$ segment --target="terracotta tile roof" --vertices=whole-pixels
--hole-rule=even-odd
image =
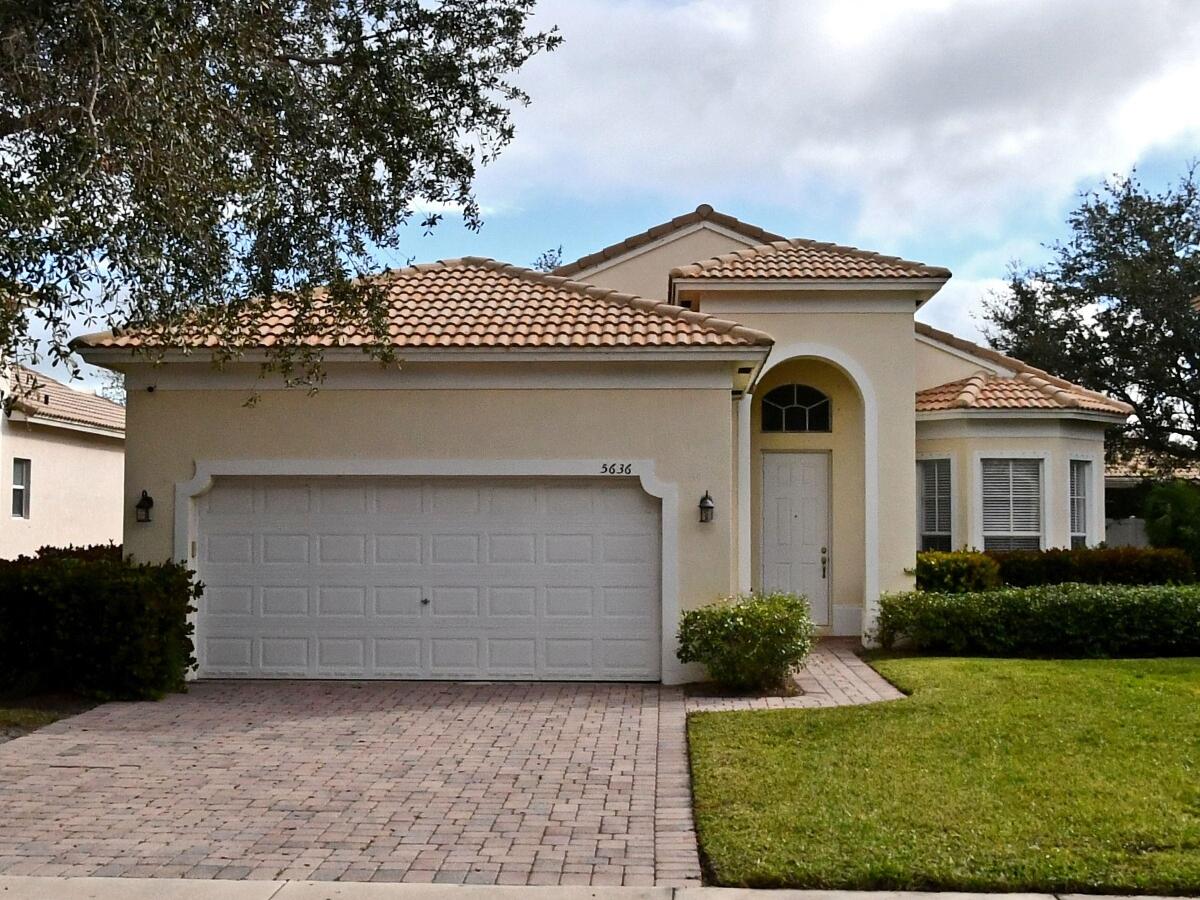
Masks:
[[[837,279],[950,278],[949,270],[846,246],[803,239],[780,239],[672,269],[670,278],[739,279]]]
[[[1024,372],[1011,376],[998,375],[990,371],[981,371],[969,377],[920,391],[916,395],[916,411],[921,412],[960,409],[1001,410],[1037,409],[1064,410],[1072,409],[1125,416],[1126,412],[1116,401],[1099,399],[1091,393],[1056,385],[1036,375]]]
[[[1106,461],[1105,472],[1106,477],[1134,479],[1151,478],[1155,479],[1172,478],[1193,481],[1200,481],[1200,463],[1182,463],[1176,460],[1163,457],[1157,457],[1145,452],[1134,452],[1117,459]]]
[[[419,265],[379,275],[388,293],[388,340],[395,348],[631,348],[770,346],[772,340],[768,334],[708,315],[488,259],[473,257]],[[267,347],[281,343],[293,331],[297,316],[284,297],[248,308],[242,319],[252,345]],[[367,346],[376,340],[365,325],[336,325],[331,321],[304,343],[320,347]],[[84,336],[76,342],[91,347],[161,347],[165,344],[152,329]],[[207,328],[197,327],[181,344],[195,348],[216,346],[220,340]],[[314,313],[322,316],[320,297],[316,299]]]
[[[915,332],[934,341],[1008,370],[1014,373],[1032,376],[1034,380],[1029,382],[1048,385],[1050,389],[1061,389],[1079,398],[1084,405],[1078,408],[1128,416],[1134,409],[1128,404],[1053,375],[1015,358],[935,328],[923,322],[915,322]],[[950,385],[942,385],[926,390],[937,391]],[[918,398],[926,391],[918,392]]]
[[[18,385],[11,397],[12,407],[30,417],[123,432],[125,427],[125,408],[96,395],[72,388],[45,375],[22,366],[15,366],[15,375]]]
[[[753,241],[764,242],[783,240],[781,236],[768,232],[761,228],[741,221],[734,217],[716,211],[709,204],[702,204],[693,211],[676,217],[600,250],[563,265],[554,270],[553,275],[569,276],[636,249],[673,232],[704,221],[708,221],[739,234]]]

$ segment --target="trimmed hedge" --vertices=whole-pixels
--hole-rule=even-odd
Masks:
[[[1001,586],[1000,569],[996,561],[986,554],[973,552],[951,552],[929,551],[918,554],[915,572],[917,587],[922,590],[935,592],[956,593],[994,589]]]
[[[1071,582],[1097,584],[1152,585],[1190,583],[1196,579],[1191,558],[1182,549],[1117,547],[1107,548],[1054,549],[1040,551],[1007,551],[987,554],[998,562],[1002,583],[1012,586],[1030,586]]]
[[[683,662],[698,662],[704,664],[713,680],[724,687],[736,691],[770,690],[782,686],[791,671],[802,663],[812,648],[814,629],[806,600],[798,595],[780,592],[765,594],[749,594],[725,598],[709,605],[684,612],[680,619],[678,659]]]
[[[918,590],[954,593],[983,590],[1004,585],[1018,587],[1071,583],[1143,585],[1191,583],[1196,580],[1193,565],[1187,553],[1179,549],[1118,547],[989,552],[968,551],[919,553],[917,558],[916,583]]]
[[[923,651],[963,655],[1030,657],[1139,657],[1200,655],[1200,586],[1135,586],[1066,584],[954,594],[915,591],[882,596],[877,639],[886,649],[901,643]]]
[[[188,616],[202,589],[183,564],[138,565],[106,552],[74,554],[52,548],[36,557],[0,561],[0,684],[28,692],[64,691],[104,699],[149,699],[183,688],[185,673],[195,663]]]

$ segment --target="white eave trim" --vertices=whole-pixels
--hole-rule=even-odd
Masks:
[[[1070,408],[1058,409],[995,409],[957,408],[952,410],[916,411],[916,421],[978,420],[982,419],[995,420],[1029,419],[1036,420],[1052,419],[1056,420],[1065,419],[1094,422],[1105,424],[1118,424],[1127,420],[1126,415]]]
[[[672,281],[673,289],[702,289],[708,291],[923,291],[930,292],[930,297],[950,279],[940,277],[918,278],[854,279],[847,278],[813,279],[711,278],[674,277]]]
[[[699,362],[764,360],[770,351],[770,345],[755,344],[738,346],[685,346],[644,349],[616,347],[557,348],[433,348],[397,349],[396,364],[411,362],[575,362],[676,362],[692,360]],[[123,347],[78,347],[75,351],[87,361],[100,365],[108,363],[148,364],[165,363],[211,363],[215,360],[208,347],[190,351],[172,350],[160,354]],[[326,362],[352,362],[379,363],[378,359],[357,347],[330,347],[322,349],[321,356]],[[271,357],[267,350],[253,349],[227,360],[227,364],[265,362]]]
[[[10,420],[16,422],[24,422],[29,424],[96,435],[124,440],[125,436],[124,430],[89,425],[36,415],[31,416],[15,409],[9,416]]]

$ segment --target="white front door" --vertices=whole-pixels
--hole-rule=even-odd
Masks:
[[[201,676],[249,677],[648,680],[659,680],[661,651],[660,504],[631,479],[222,477],[198,502],[200,579],[207,585],[199,604],[196,641]]]
[[[784,591],[803,595],[808,599],[814,623],[818,625],[830,624],[829,483],[829,454],[821,452],[767,452],[763,454],[762,533],[762,590],[767,591]]]

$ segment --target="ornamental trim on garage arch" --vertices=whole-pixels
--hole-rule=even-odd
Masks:
[[[765,433],[829,433],[832,429],[832,415],[830,398],[823,392],[807,384],[789,383],[774,388],[766,393],[761,399],[761,431]]]

